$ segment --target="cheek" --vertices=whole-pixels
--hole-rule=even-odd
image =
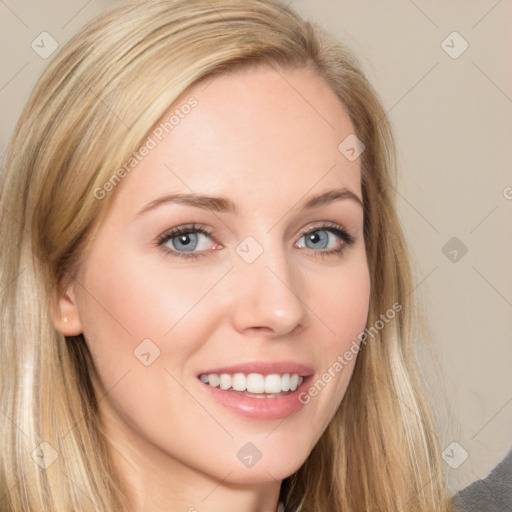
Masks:
[[[116,259],[108,258],[98,252],[90,257],[82,275],[83,291],[80,295],[79,306],[84,335],[100,379],[102,395],[107,394],[109,402],[126,424],[137,425],[140,431],[148,431],[157,437],[164,434],[157,431],[162,422],[162,410],[168,411],[168,416],[178,415],[180,411],[187,410],[201,418],[199,409],[184,391],[179,383],[183,381],[189,367],[188,361],[206,339],[204,325],[208,324],[208,317],[202,317],[203,323],[195,322],[194,306],[213,284],[203,277],[180,269],[165,272],[165,265],[148,262],[141,264],[137,257],[128,255]],[[207,315],[204,309],[197,307],[201,315]],[[109,407],[103,408],[108,414]]]
[[[135,255],[126,254],[114,259],[100,253],[91,257],[83,274],[83,286],[85,290],[80,306],[80,315],[85,328],[89,330],[91,340],[100,336],[109,338],[109,343],[127,344],[133,348],[141,341],[146,338],[161,340],[183,319],[188,316],[213,283],[205,274],[174,266],[172,270],[165,264],[165,257],[142,261]]]
[[[168,264],[164,256],[142,262],[135,252],[108,259],[106,249],[91,255],[81,277],[84,292],[80,294],[79,308],[85,337],[105,391],[110,389],[123,379],[123,389],[136,402],[149,405],[145,388],[173,387],[173,380],[162,370],[167,367],[180,383],[186,375],[194,355],[209,338],[214,329],[215,319],[222,315],[220,300],[215,305],[207,295],[224,271],[207,272],[181,268]]]
[[[321,338],[324,342],[323,348],[326,354],[332,355],[347,348],[365,328],[369,310],[370,286],[370,277],[365,257],[355,258],[350,265],[341,268],[339,273],[332,275],[325,281],[324,286],[317,289],[315,302],[316,306],[315,311],[318,317],[325,325],[330,335]]]
[[[316,336],[317,348],[316,352],[322,362],[320,370],[303,399],[324,411],[324,417],[325,421],[322,428],[326,427],[342,400],[351,377],[357,357],[360,345],[360,338],[366,326],[369,309],[370,285],[369,271],[364,256],[341,269],[334,278],[327,280],[320,293],[320,287],[316,294],[315,306],[314,311],[320,322],[326,327],[322,330],[327,336]]]

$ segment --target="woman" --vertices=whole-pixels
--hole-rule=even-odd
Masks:
[[[2,185],[2,348],[3,352],[2,409],[9,421],[2,422],[2,511],[79,510],[126,511],[274,511],[449,510],[436,428],[415,369],[413,346],[418,340],[419,315],[410,294],[413,289],[405,244],[394,206],[394,145],[383,109],[351,53],[278,1],[213,1],[158,0],[123,3],[82,30],[55,58],[34,90],[13,137]]]

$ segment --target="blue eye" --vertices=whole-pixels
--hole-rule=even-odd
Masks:
[[[336,224],[328,223],[309,230],[302,233],[301,239],[305,237],[306,243],[306,247],[311,250],[314,256],[326,257],[333,256],[339,256],[345,251],[346,247],[355,244],[355,239],[343,228]],[[335,249],[326,250],[331,240],[334,244]],[[339,241],[336,247],[336,238],[341,239],[341,245]]]
[[[317,249],[324,249],[328,248],[329,240],[334,233],[326,229],[320,229],[308,232],[307,234],[302,236],[306,238],[306,244],[310,241],[312,245],[307,248]]]
[[[194,258],[204,256],[207,252],[194,252],[197,248],[200,237],[210,237],[210,234],[206,230],[199,226],[193,225],[188,225],[175,228],[163,234],[157,241],[157,245],[173,256],[185,258]]]
[[[172,242],[173,248],[179,250],[181,247],[185,251],[192,251],[197,248],[199,235],[198,233],[187,233],[185,234],[177,235],[170,239]]]
[[[198,245],[200,245],[201,238],[211,238],[212,234],[202,227],[194,224],[195,225],[187,225],[174,228],[160,236],[157,240],[157,246],[161,247],[164,251],[174,257],[190,259],[206,256],[209,252],[207,247],[198,249]],[[305,248],[315,256],[325,257],[330,256],[340,256],[347,246],[353,245],[355,240],[345,229],[338,225],[328,223],[309,230],[302,233],[300,239],[305,238],[307,246],[299,245],[298,248]],[[329,245],[334,243],[334,248],[329,249]],[[337,243],[336,239],[340,239]]]

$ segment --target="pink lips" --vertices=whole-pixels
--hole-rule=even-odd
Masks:
[[[296,373],[305,378],[313,374],[314,372],[311,368],[299,363],[289,362],[272,362],[256,361],[254,362],[243,363],[224,367],[217,367],[201,371],[198,375],[215,373],[214,374],[228,373],[226,374],[242,373],[246,374],[253,373],[259,373],[265,375],[276,373],[281,374],[289,373],[291,374]]]
[[[303,382],[296,390],[283,396],[264,398],[258,398],[247,396],[243,393],[230,390],[224,391],[206,384],[198,379],[198,383],[205,392],[214,400],[226,408],[238,414],[249,418],[263,420],[282,419],[300,410],[305,404],[298,399],[300,395],[309,387],[314,373],[312,369],[302,364],[290,362],[264,362],[260,361],[222,367],[210,368],[199,373],[198,377],[202,374],[219,374],[226,373],[230,374],[241,373],[247,374],[256,373],[267,375],[274,373],[283,374],[287,373],[291,374],[295,373],[303,377]]]

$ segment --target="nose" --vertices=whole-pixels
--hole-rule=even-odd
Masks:
[[[300,331],[305,327],[308,321],[308,310],[306,292],[300,275],[297,269],[292,267],[293,262],[287,260],[282,251],[271,251],[267,249],[253,262],[249,263],[241,259],[237,262],[233,270],[232,275],[234,289],[233,298],[234,303],[232,320],[235,328],[241,333],[254,332],[265,332],[268,336],[276,338]]]

